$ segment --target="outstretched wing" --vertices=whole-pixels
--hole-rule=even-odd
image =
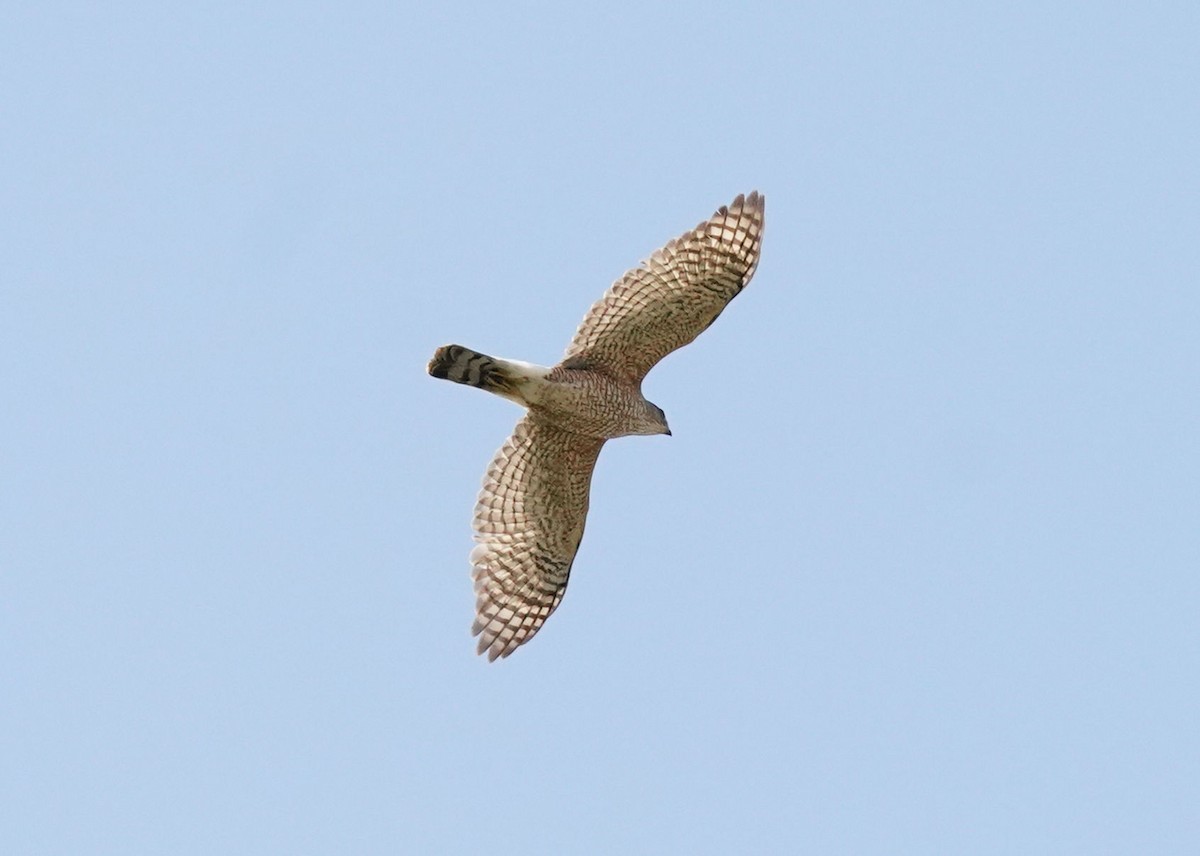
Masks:
[[[721,207],[711,218],[654,253],[648,260],[616,281],[586,315],[566,353],[564,363],[574,359],[581,365],[605,368],[637,383],[665,355],[695,340],[751,279],[759,258],[764,216],[764,197],[753,191],[748,197],[738,196],[730,205]]]
[[[566,589],[570,569],[584,531],[592,472],[603,441],[563,431],[532,415],[525,416],[488,467],[475,510],[474,523],[477,545],[471,554],[477,603],[472,633],[479,636],[478,653],[487,651],[489,660],[507,656],[533,636],[558,605]]]

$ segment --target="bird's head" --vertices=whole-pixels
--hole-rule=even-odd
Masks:
[[[671,433],[663,410],[647,400],[644,404],[644,412],[638,433],[645,435],[651,435],[664,434],[670,437]]]

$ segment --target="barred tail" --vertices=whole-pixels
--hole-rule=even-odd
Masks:
[[[509,363],[458,345],[448,345],[438,348],[428,366],[428,373],[434,377],[476,387],[502,395],[511,394],[518,379],[511,373]]]

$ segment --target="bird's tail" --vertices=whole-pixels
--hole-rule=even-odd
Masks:
[[[447,345],[438,348],[428,366],[428,372],[431,376],[483,389],[524,403],[523,398],[518,392],[518,388],[532,376],[543,373],[535,371],[538,367],[488,356],[459,345]]]

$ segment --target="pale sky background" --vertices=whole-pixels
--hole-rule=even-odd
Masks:
[[[372,854],[427,853],[1197,854],[1200,839],[1200,4],[1182,3],[614,3],[596,4],[6,4],[0,12],[0,846],[2,854]],[[763,258],[754,282],[706,334],[650,374],[645,393],[665,409],[675,436],[616,440],[601,453],[588,528],[564,604],[532,643],[494,666],[472,653],[469,518],[484,467],[520,415],[511,403],[425,376],[427,358],[448,341],[533,362],[556,362],[585,310],[620,273],[739,193],[757,188],[768,196]]]

